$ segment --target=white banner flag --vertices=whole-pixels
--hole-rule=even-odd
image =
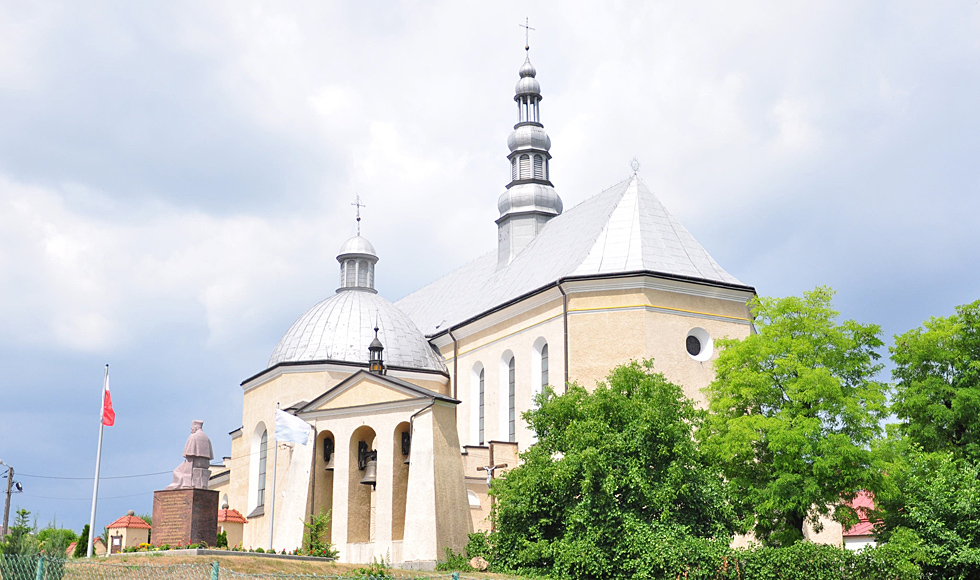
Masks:
[[[300,418],[279,409],[276,410],[275,432],[275,441],[299,443],[303,445],[307,444],[312,427],[306,422]]]

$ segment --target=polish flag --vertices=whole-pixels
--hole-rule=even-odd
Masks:
[[[115,414],[112,405],[110,391],[108,385],[108,379],[105,391],[102,412],[102,425],[107,426],[114,426]]]

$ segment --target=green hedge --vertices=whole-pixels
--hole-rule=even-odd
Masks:
[[[616,555],[614,567],[596,568],[593,549],[571,550],[555,555],[553,569],[541,569],[507,566],[507,555],[495,553],[492,534],[472,534],[468,551],[470,556],[480,555],[491,562],[491,570],[560,579],[624,579],[631,578],[655,580],[918,580],[923,577],[919,564],[923,558],[922,550],[915,544],[892,543],[855,552],[832,546],[802,542],[783,548],[754,546],[747,549],[731,549],[727,541],[668,535],[648,538],[630,554]]]

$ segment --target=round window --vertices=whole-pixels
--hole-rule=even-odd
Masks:
[[[713,340],[706,330],[702,328],[697,327],[691,329],[687,334],[685,342],[686,351],[693,359],[701,362],[706,361],[713,355]]]
[[[698,356],[702,350],[702,346],[700,341],[697,337],[693,335],[688,335],[686,341],[686,347],[688,354],[694,357]]]

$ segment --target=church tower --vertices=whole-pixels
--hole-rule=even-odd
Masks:
[[[540,111],[541,92],[539,82],[535,79],[536,71],[528,56],[519,71],[520,79],[516,86],[515,100],[518,106],[518,121],[508,139],[509,159],[511,166],[511,181],[498,200],[499,218],[495,221],[498,225],[498,269],[507,266],[538,233],[548,221],[561,213],[563,208],[562,202],[551,182],[549,169],[551,141],[541,122]]]

